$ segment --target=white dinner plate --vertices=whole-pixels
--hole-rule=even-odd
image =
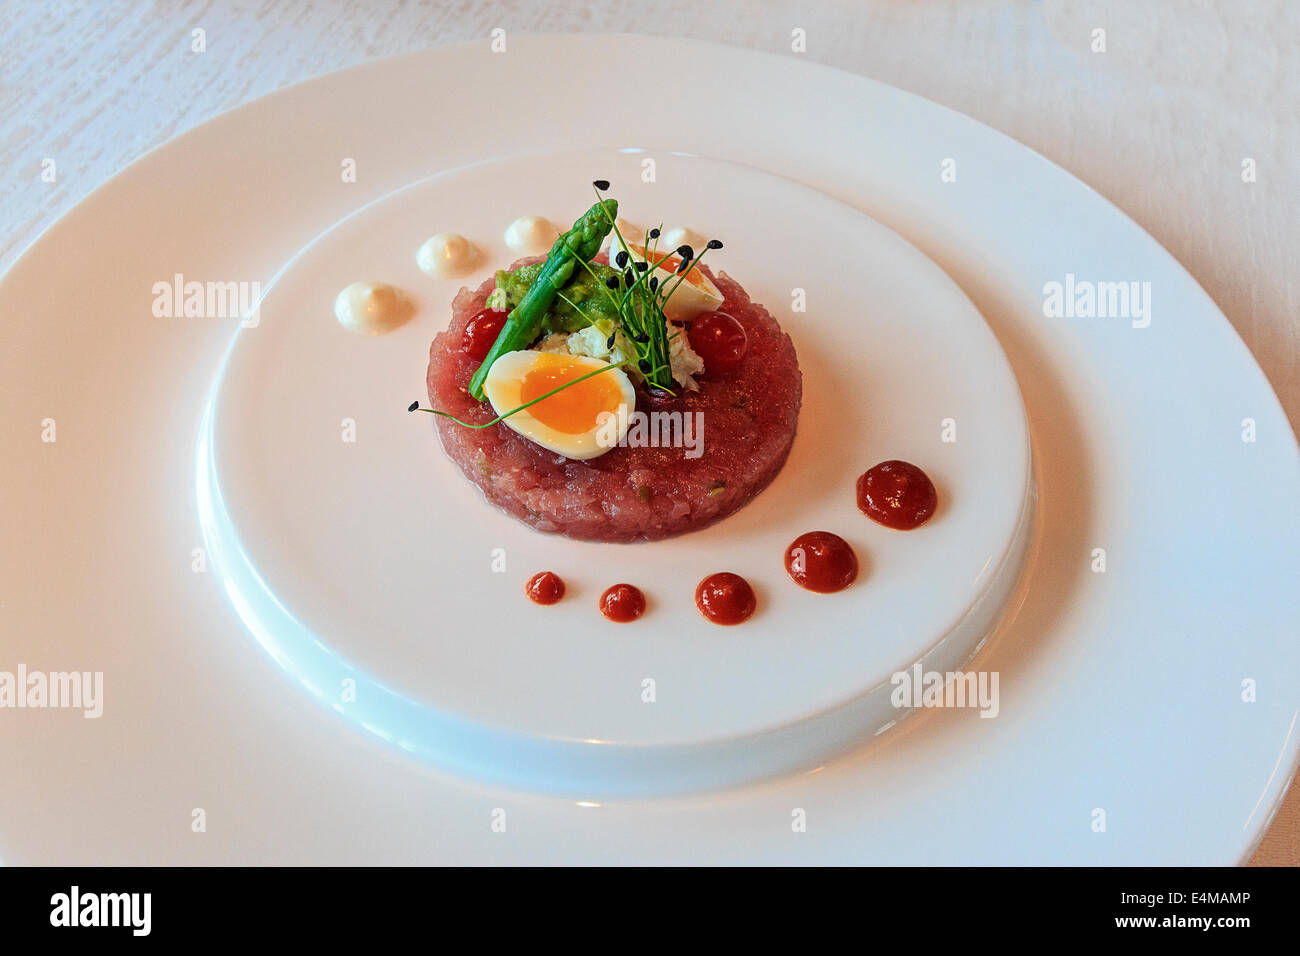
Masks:
[[[1297,451],[1293,433],[1259,370],[1213,303],[1159,245],[1092,191],[1025,148],[963,117],[880,84],[784,58],[648,37],[512,39],[505,55],[478,44],[371,64],[261,99],[184,135],[116,176],[44,235],[4,277],[5,578],[0,670],[103,671],[103,716],[66,708],[3,711],[0,858],[7,862],[586,862],[637,861],[1231,863],[1248,856],[1284,791],[1297,757]],[[428,422],[400,411],[422,393],[424,356],[457,284],[422,280],[412,258],[420,237],[442,230],[469,233],[500,261],[499,232],[514,214],[573,217],[602,163],[641,217],[660,213],[728,240],[717,262],[774,311],[799,348],[807,397],[794,452],[778,480],[746,509],[707,531],[652,545],[605,547],[534,534],[491,510],[442,458]],[[1001,678],[997,717],[970,710],[924,711],[877,737],[878,713],[825,722],[791,746],[790,721],[868,695],[880,678],[948,638],[1008,556],[1014,573],[1022,504],[1032,499],[1017,381],[1032,438],[1037,496],[1030,552],[995,609],[1006,616],[970,666]],[[857,515],[845,481],[881,457],[925,459],[951,504],[920,532],[893,536]],[[809,597],[781,578],[780,543],[820,522],[842,528],[870,562],[866,577],[843,595]],[[648,62],[700,96],[659,98],[637,110],[519,110],[518,99],[558,78],[601,91],[631,62]],[[326,307],[344,283],[386,277],[414,291],[420,311],[392,336],[365,341],[340,330]],[[267,293],[256,329],[234,319],[155,316],[156,283],[187,280],[259,283]],[[689,607],[699,573],[738,569],[757,583],[764,608],[748,626],[711,629]],[[1050,287],[1134,281],[1151,307],[1108,318],[1050,314]],[[598,619],[593,601],[617,561],[649,585],[651,612],[622,631]],[[554,610],[522,603],[522,577],[561,560],[579,592]],[[662,692],[653,708],[618,696],[651,669]],[[330,683],[346,673],[362,679],[361,707],[338,705]],[[394,692],[409,710],[366,709],[365,681]],[[635,189],[630,164],[651,156],[670,178]],[[790,310],[790,288],[807,285],[826,312]],[[595,737],[632,758],[588,760]],[[997,614],[987,616],[956,643],[973,649]],[[510,570],[492,573],[485,558],[499,540]],[[884,334],[895,355],[853,357]],[[338,440],[341,418],[358,423],[356,443]],[[956,421],[957,442],[940,442],[943,418]]]

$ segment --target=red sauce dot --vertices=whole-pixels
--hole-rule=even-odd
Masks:
[[[557,575],[549,571],[545,571],[537,574],[530,578],[525,587],[526,594],[534,602],[543,605],[553,605],[563,598],[566,588],[564,581]]]
[[[706,577],[697,586],[695,598],[697,607],[708,620],[721,625],[733,625],[743,622],[752,615],[756,607],[756,599],[752,587],[742,576],[728,572],[719,572]]]
[[[646,603],[643,593],[633,585],[621,583],[608,588],[601,596],[599,606],[605,617],[614,622],[625,623],[637,619],[645,611]]]
[[[851,546],[836,534],[824,531],[814,531],[798,536],[786,550],[784,559],[786,570],[797,584],[811,591],[826,593],[842,590],[852,584],[858,573],[858,560]]]
[[[463,331],[461,349],[472,358],[481,362],[488,354],[506,320],[509,313],[485,308],[470,318]]]
[[[739,321],[728,313],[716,311],[699,316],[691,322],[688,337],[691,347],[704,361],[707,372],[730,370],[740,364],[748,350],[748,339],[744,328]]]
[[[863,513],[884,526],[899,530],[908,530],[916,528],[932,516],[937,506],[937,492],[930,478],[917,466],[900,460],[889,460],[876,465],[860,476],[857,482],[857,504]]]

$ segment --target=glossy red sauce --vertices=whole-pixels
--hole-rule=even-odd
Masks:
[[[917,466],[904,461],[890,460],[876,465],[859,477],[857,484],[857,503],[862,512],[882,525],[899,530],[911,530],[922,524],[932,516],[937,506],[937,492],[930,478]]]
[[[836,534],[824,531],[813,531],[797,537],[786,550],[784,559],[786,570],[797,584],[811,591],[826,593],[842,590],[852,584],[858,573],[858,560],[851,546]]]
[[[553,605],[563,598],[566,588],[564,581],[557,575],[549,571],[545,571],[537,574],[530,578],[525,587],[526,594],[534,602],[543,605]]]
[[[708,620],[721,625],[733,625],[743,622],[752,615],[756,607],[756,599],[753,589],[743,577],[730,572],[719,572],[705,577],[697,587],[695,596],[697,608]]]
[[[743,326],[730,314],[718,310],[698,316],[691,322],[688,337],[692,349],[704,360],[706,372],[730,370],[740,364],[748,350],[748,337]]]
[[[633,585],[621,583],[608,588],[601,596],[599,604],[602,614],[611,621],[625,623],[637,619],[645,611],[646,601],[642,592]]]
[[[508,316],[508,312],[484,308],[469,319],[464,329],[461,346],[463,352],[479,362],[486,358]]]

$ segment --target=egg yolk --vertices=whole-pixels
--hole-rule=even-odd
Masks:
[[[539,422],[559,432],[567,434],[582,434],[599,425],[598,417],[601,412],[616,413],[623,400],[622,391],[609,373],[594,376],[567,388],[529,407],[528,411]],[[569,361],[560,356],[542,353],[525,376],[521,386],[521,403],[529,402],[592,371],[590,366]]]

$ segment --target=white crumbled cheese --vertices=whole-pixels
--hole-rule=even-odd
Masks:
[[[704,360],[692,349],[685,329],[669,322],[668,328],[670,337],[669,348],[670,368],[674,380],[685,389],[694,391],[698,389],[694,376],[701,374],[705,369]]]
[[[616,334],[612,349],[609,344],[609,336],[615,325],[606,319],[573,333],[550,333],[534,347],[539,351],[600,359],[614,363],[631,361],[625,371],[638,383],[642,377],[635,364],[636,354],[621,330]],[[704,360],[691,348],[685,330],[676,324],[668,323],[670,369],[674,381],[687,390],[698,390],[694,376],[701,374],[705,368]]]
[[[601,320],[594,324],[571,334],[568,342],[569,354],[602,359],[615,363],[634,357],[634,352],[626,346],[630,345],[620,331],[615,336],[612,348],[609,343],[610,335],[615,329],[613,321]]]

